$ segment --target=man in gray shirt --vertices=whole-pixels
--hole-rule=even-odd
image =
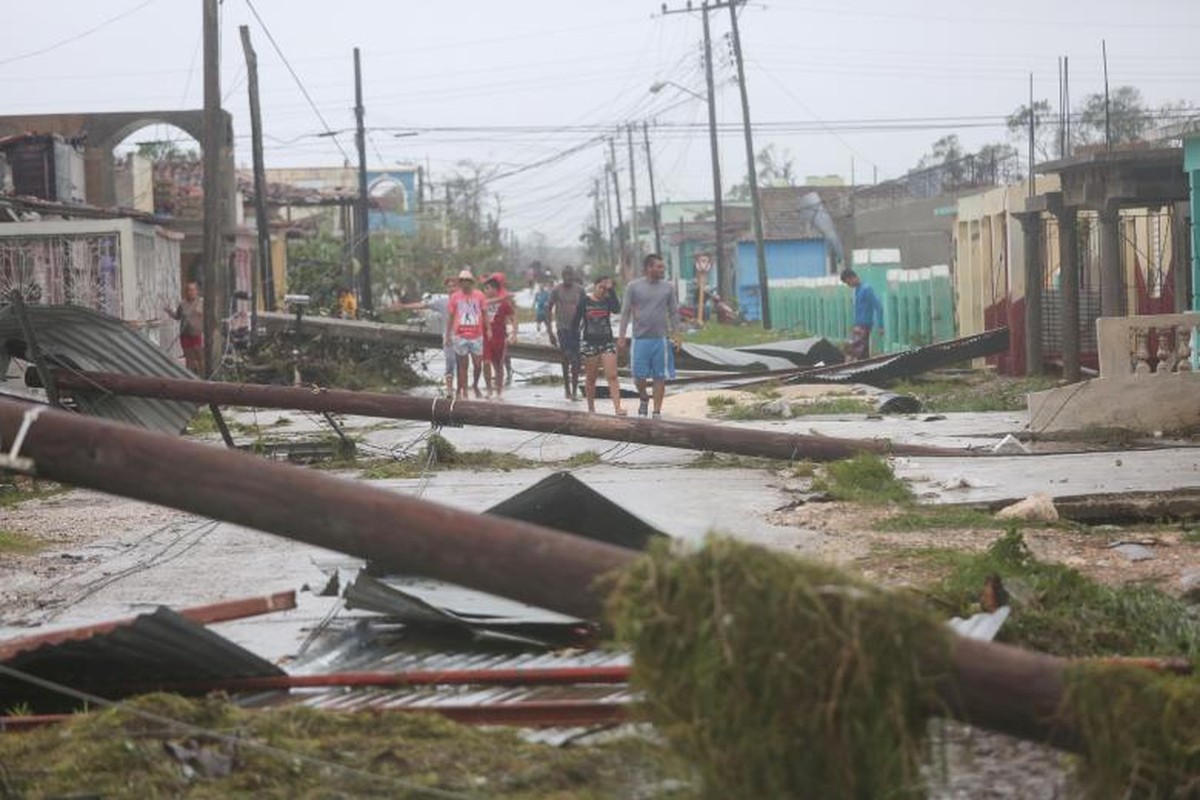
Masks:
[[[665,265],[660,255],[653,253],[646,256],[643,263],[645,276],[629,283],[625,291],[619,330],[618,349],[623,350],[628,345],[627,331],[632,320],[633,345],[631,350],[630,365],[640,399],[638,412],[640,416],[647,416],[650,399],[647,394],[647,383],[653,381],[653,418],[660,418],[666,379],[674,377],[674,357],[679,326],[677,303],[673,287],[664,280]]]

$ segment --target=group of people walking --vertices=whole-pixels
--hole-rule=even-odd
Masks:
[[[605,274],[591,278],[591,286],[584,286],[572,266],[563,268],[560,282],[548,291],[541,309],[535,299],[539,326],[545,322],[551,344],[561,350],[564,397],[574,400],[580,395],[580,376],[589,413],[595,411],[596,383],[603,372],[615,415],[625,416],[628,412],[623,405],[617,371],[617,353],[630,350],[630,367],[638,392],[638,415],[660,417],[667,379],[674,377],[674,351],[680,326],[674,288],[664,280],[665,268],[662,258],[653,253],[643,261],[644,275],[626,285],[623,300],[618,298],[613,278]],[[442,320],[446,391],[465,400],[469,387],[477,397],[501,398],[506,379],[507,348],[517,340],[517,320],[512,295],[506,290],[504,274],[495,273],[482,279],[482,291],[472,271],[464,269],[454,278],[445,279],[446,295],[417,303],[401,304],[396,308],[433,310]],[[477,387],[481,371],[485,380],[486,394]]]

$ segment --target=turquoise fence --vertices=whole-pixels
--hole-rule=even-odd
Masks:
[[[874,289],[884,309],[884,334],[874,333],[872,352],[892,352],[954,338],[953,290],[949,268],[942,266],[911,270],[874,266],[856,266],[855,270],[864,283]],[[770,301],[773,326],[779,329],[802,332],[836,341],[848,341],[853,321],[853,291],[841,283],[837,275],[810,278],[779,279],[770,282]]]

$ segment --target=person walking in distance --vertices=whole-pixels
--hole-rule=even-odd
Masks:
[[[184,298],[174,309],[164,308],[165,312],[173,319],[179,322],[179,341],[184,355],[186,369],[203,378],[204,343],[203,336],[204,327],[203,300],[198,285],[195,281],[190,281],[185,285]]]
[[[620,312],[620,304],[617,299],[611,277],[604,275],[595,278],[592,291],[582,297],[576,311],[574,327],[580,334],[580,347],[585,377],[585,394],[588,412],[594,412],[597,375],[600,367],[603,366],[616,416],[625,416],[626,412],[622,405],[617,369],[616,349],[611,322],[612,315]]]
[[[870,340],[875,321],[878,320],[878,330],[882,334],[884,330],[883,325],[884,315],[881,303],[871,286],[864,285],[853,269],[844,269],[840,275],[840,281],[854,290],[854,322],[851,331],[851,340],[847,348],[848,355],[854,360],[864,360],[870,356]]]
[[[653,418],[660,418],[666,379],[674,377],[674,350],[678,345],[677,339],[679,324],[677,302],[673,287],[665,279],[665,263],[660,255],[652,253],[645,257],[643,264],[644,277],[631,281],[626,288],[621,311],[618,348],[624,350],[628,344],[627,331],[632,322],[633,341],[629,365],[639,394],[638,416],[646,416],[651,399],[647,392],[647,386],[652,382]]]
[[[483,293],[475,288],[475,278],[469,269],[463,269],[458,276],[458,289],[448,300],[446,337],[451,341],[456,358],[458,383],[456,396],[461,399],[467,399],[468,371],[468,359],[477,370],[480,366],[488,333],[486,323],[486,299]],[[475,392],[479,396],[477,386]]]
[[[562,270],[562,282],[552,290],[547,312],[552,326],[549,330],[550,345],[560,348],[565,397],[573,401],[577,396],[580,366],[580,343],[577,328],[573,327],[576,310],[585,292],[582,286],[576,282],[575,268],[566,265]]]

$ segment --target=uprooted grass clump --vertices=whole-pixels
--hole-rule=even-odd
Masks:
[[[1080,781],[1090,797],[1168,800],[1200,797],[1200,678],[1156,674],[1141,667],[1085,662],[1069,667],[1066,678],[1065,714],[1081,736],[1083,757]]]
[[[388,713],[341,713],[294,707],[248,712],[220,699],[192,701],[169,695],[151,695],[131,701],[127,707],[201,728],[206,732],[141,717],[126,709],[79,715],[60,725],[25,733],[0,735],[0,797],[88,796],[105,797],[368,797],[422,798],[454,796],[575,800],[636,796],[641,786],[688,779],[687,769],[664,748],[642,738],[629,738],[587,748],[560,748],[524,742],[512,731],[466,727],[430,714]]]
[[[912,491],[905,483],[896,477],[886,460],[878,455],[863,453],[852,458],[833,462],[826,465],[823,475],[813,481],[813,490],[827,492],[834,500],[856,502],[872,505],[908,504],[913,501]]]
[[[670,743],[696,767],[709,797],[924,797],[921,766],[927,759],[926,718],[933,701],[932,683],[945,668],[950,646],[950,631],[918,603],[891,595],[827,566],[727,540],[711,539],[700,552],[673,556],[665,547],[655,550],[620,577],[610,609],[618,637],[634,647],[634,681],[647,692],[646,711]]]
[[[1055,655],[1072,656],[1136,655],[1200,657],[1200,621],[1185,603],[1150,586],[1133,584],[1113,587],[1098,582],[1065,565],[1036,560],[1019,532],[1013,530],[997,539],[987,551],[975,555],[941,550],[935,556],[948,562],[950,570],[932,592],[932,597],[957,614],[968,614],[978,610],[975,605],[982,587],[990,576],[998,576],[1009,592],[1013,613],[1001,631],[999,638]]]

